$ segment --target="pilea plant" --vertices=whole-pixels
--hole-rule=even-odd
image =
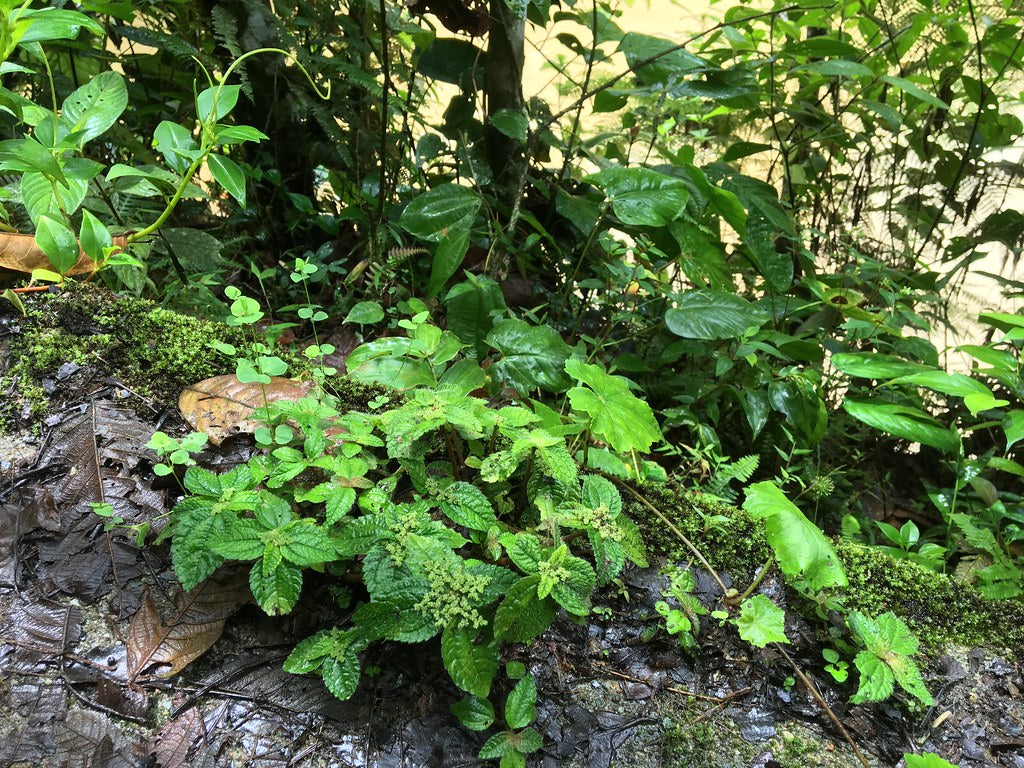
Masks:
[[[646,566],[645,549],[636,525],[625,515],[619,491],[608,478],[582,471],[567,442],[586,430],[604,429],[586,407],[564,417],[548,407],[494,406],[475,394],[487,384],[485,372],[475,361],[461,358],[462,343],[419,313],[402,323],[408,337],[383,339],[353,352],[354,360],[375,360],[378,373],[415,363],[418,379],[391,407],[344,412],[325,387],[298,400],[269,402],[257,410],[265,424],[256,438],[267,450],[221,474],[190,464],[184,445],[163,439],[159,446],[174,466],[187,467],[181,480],[188,494],[173,508],[168,528],[174,570],[188,591],[230,560],[250,563],[249,583],[256,601],[270,616],[292,612],[312,571],[362,583],[349,597],[355,603],[348,620],[301,641],[284,663],[288,672],[320,674],[329,690],[343,700],[354,693],[361,677],[360,653],[379,640],[419,643],[439,635],[442,659],[454,683],[472,698],[455,710],[470,728],[495,717],[488,700],[498,671],[501,643],[527,642],[544,631],[561,610],[579,618],[589,614],[593,590],[615,578],[628,561]],[[532,679],[521,671],[505,705],[505,729],[489,740],[480,754],[514,767],[540,746],[540,735],[530,729],[536,692]],[[625,381],[582,362],[571,374],[600,391],[578,386],[579,394],[609,392],[654,423],[648,407],[628,391]],[[232,318],[240,325],[260,319],[255,303],[235,295]],[[259,384],[261,367],[244,357],[238,367],[244,377]],[[626,442],[620,447],[632,453],[638,446]]]

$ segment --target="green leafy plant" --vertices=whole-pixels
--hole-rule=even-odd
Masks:
[[[883,700],[892,695],[896,684],[923,704],[930,706],[935,702],[923,683],[920,671],[911,657],[918,651],[918,641],[901,619],[890,612],[873,619],[858,611],[852,611],[848,617],[848,624],[855,638],[864,648],[853,660],[860,674],[858,690],[851,699],[852,704]]]

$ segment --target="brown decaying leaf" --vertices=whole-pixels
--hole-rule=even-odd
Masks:
[[[5,504],[0,504],[0,586],[14,587],[17,577],[17,548],[20,540],[24,535],[41,528],[53,532],[60,530],[60,517],[51,493],[43,488],[36,487],[23,489],[16,500]]]
[[[62,515],[59,537],[39,543],[40,561],[44,572],[62,591],[90,600],[98,599],[115,584],[122,589],[138,578],[144,568],[143,557],[125,531],[114,531],[104,534],[99,519],[92,511],[89,502],[107,502],[127,524],[157,519],[166,509],[164,498],[142,481],[145,445],[152,433],[152,427],[110,403],[98,400],[81,413],[66,420],[54,433],[40,460],[41,465],[64,473],[48,486]],[[141,595],[140,589],[133,594],[120,593],[120,612],[126,616],[135,610]]]
[[[230,435],[246,432],[251,433],[259,426],[251,417],[256,409],[268,402],[280,400],[298,400],[310,392],[313,382],[299,382],[281,377],[272,377],[270,383],[263,385],[256,383],[240,383],[234,374],[225,374],[207,379],[186,388],[179,397],[179,408],[186,421],[197,431],[207,433],[212,444],[218,445]]]
[[[53,271],[54,267],[45,254],[36,244],[33,234],[8,233],[0,232],[0,268],[26,273],[30,273],[37,269],[44,269]],[[95,263],[85,252],[80,250],[79,261],[65,274],[70,275],[86,274],[95,271]],[[128,234],[112,236],[113,244],[122,248],[126,245]]]
[[[188,593],[180,593],[172,617],[164,623],[151,597],[147,595],[138,613],[133,617],[126,640],[128,673],[131,682],[142,678],[174,676],[210,648],[222,633],[226,619],[250,598],[245,574],[237,574],[225,579],[211,578]]]
[[[3,623],[0,645],[0,669],[9,672],[25,673],[38,672],[47,661],[53,661],[81,639],[83,616],[79,608],[44,600],[37,602],[19,602],[14,604]]]
[[[89,710],[73,710],[68,712],[66,721],[56,735],[57,749],[59,762],[53,763],[64,768],[135,768],[138,762],[133,756],[130,742],[123,731],[107,715]]]

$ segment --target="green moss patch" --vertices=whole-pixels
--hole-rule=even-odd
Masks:
[[[16,425],[27,415],[33,421],[59,402],[59,388],[48,395],[43,386],[43,379],[55,379],[61,366],[68,362],[95,370],[97,379],[112,377],[143,396],[162,402],[175,402],[182,387],[234,368],[230,360],[212,350],[210,343],[219,341],[237,344],[242,340],[240,332],[223,324],[192,318],[162,309],[150,301],[121,297],[96,286],[70,285],[57,292],[34,294],[24,300],[27,316],[23,317],[11,303],[0,306],[9,329],[0,370],[0,392],[5,395],[0,411],[0,429]],[[80,399],[90,391],[76,385],[76,392],[66,392],[66,400]]]
[[[874,616],[891,610],[904,619],[917,635],[926,651],[938,652],[952,644],[984,647],[1005,652],[1014,657],[1024,657],[1024,599],[993,601],[981,596],[971,585],[958,582],[948,575],[936,573],[907,560],[897,560],[878,549],[836,538],[833,542],[848,577],[849,587],[829,593],[840,600],[847,610],[858,610]],[[716,570],[729,572],[741,591],[770,554],[761,523],[751,519],[743,510],[712,501],[700,495],[673,490],[669,487],[647,485],[641,493],[697,547]],[[629,500],[630,514],[640,524],[652,552],[679,563],[694,559],[691,553],[664,523],[642,504]],[[808,614],[813,607],[805,603]]]

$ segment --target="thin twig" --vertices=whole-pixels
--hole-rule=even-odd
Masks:
[[[779,651],[789,664],[801,681],[808,689],[815,701],[819,704],[850,746],[859,762],[866,768],[872,768],[860,751],[850,735],[813,683],[779,643],[773,643],[774,647]]]
[[[724,600],[728,603],[732,595],[716,571],[710,564],[700,550],[659,510],[641,494],[622,480],[611,475],[605,475],[627,490],[631,494],[643,505],[657,516],[669,529],[691,552],[717,583],[722,592]]]

